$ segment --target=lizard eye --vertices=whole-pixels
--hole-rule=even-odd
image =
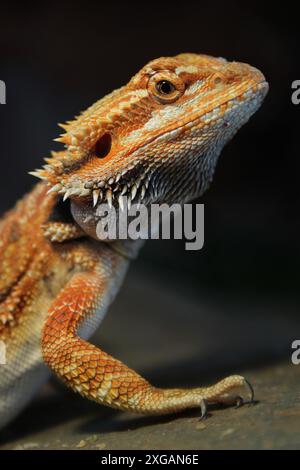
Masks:
[[[152,96],[159,102],[164,104],[171,103],[177,100],[184,93],[185,89],[185,84],[179,76],[174,73],[169,71],[163,72],[158,72],[151,76],[148,83],[148,89]]]
[[[158,82],[157,81],[156,88],[158,92],[159,93],[163,95],[167,95],[174,92],[175,88],[173,84],[170,81],[166,80],[162,80]]]

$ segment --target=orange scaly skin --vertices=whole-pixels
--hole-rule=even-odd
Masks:
[[[82,395],[99,403],[144,414],[162,414],[200,406],[204,416],[207,403],[241,403],[240,394],[248,384],[242,376],[231,376],[210,387],[189,389],[159,389],[122,363],[86,341],[101,320],[119,287],[130,261],[138,252],[139,242],[113,240],[105,242],[98,239],[96,233],[96,209],[103,200],[118,211],[122,210],[125,195],[128,202],[159,203],[186,202],[202,194],[210,183],[218,157],[223,147],[259,107],[268,89],[265,79],[258,70],[248,65],[196,54],[182,54],[172,58],[160,58],[149,63],[124,86],[99,101],[73,121],[62,126],[67,132],[59,138],[66,149],[52,154],[44,167],[32,173],[43,180],[4,217],[0,225],[0,339],[7,345],[7,365],[1,366],[0,385],[0,427],[9,422],[26,404],[48,374],[47,366],[70,387]]]

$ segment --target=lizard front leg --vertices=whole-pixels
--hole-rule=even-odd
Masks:
[[[92,320],[104,297],[107,287],[107,281],[105,275],[105,269],[99,265],[91,270],[75,274],[53,303],[43,330],[42,341],[42,348],[44,359],[51,369],[71,388],[82,395],[99,403],[124,410],[146,414],[163,414],[180,411],[189,408],[200,407],[205,415],[207,403],[224,403],[238,400],[241,391],[247,383],[243,377],[235,375],[228,377],[214,385],[206,388],[178,389],[161,389],[153,386],[136,372],[98,348],[79,337],[78,333],[87,319]]]

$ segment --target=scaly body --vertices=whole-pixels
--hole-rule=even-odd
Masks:
[[[149,63],[123,87],[99,101],[77,118],[63,126],[66,131],[58,140],[65,144],[65,149],[52,155],[45,166],[33,174],[43,180],[10,211],[4,217],[0,226],[0,338],[7,346],[7,365],[1,366],[0,385],[0,427],[9,422],[26,404],[51,370],[75,391],[88,398],[109,406],[146,414],[162,414],[200,406],[204,415],[207,403],[231,403],[242,400],[238,396],[247,383],[242,376],[231,376],[210,387],[189,389],[161,389],[153,386],[140,375],[87,341],[101,320],[119,287],[130,260],[138,251],[138,242],[107,241],[99,240],[96,233],[96,209],[103,201],[118,212],[133,201],[142,202],[147,206],[153,203],[184,203],[202,194],[211,182],[217,159],[223,147],[258,108],[267,92],[267,85],[260,71],[247,65],[195,54],[182,54],[172,58],[160,58]]]

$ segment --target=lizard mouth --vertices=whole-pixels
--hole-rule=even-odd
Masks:
[[[152,174],[150,170],[150,167],[141,161],[137,160],[121,173],[117,173],[116,177],[112,177],[107,181],[101,181],[96,183],[98,187],[92,189],[92,193],[93,207],[95,207],[99,204],[103,203],[107,203],[110,208],[117,203],[123,211],[125,202],[127,203],[128,209],[130,209],[132,202],[142,202],[144,199],[150,183]]]

